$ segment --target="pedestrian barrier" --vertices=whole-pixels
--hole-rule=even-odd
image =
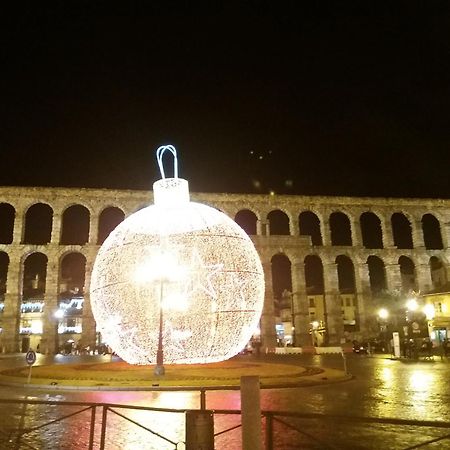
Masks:
[[[241,427],[241,423],[234,424],[219,431],[215,430],[220,417],[240,416],[241,410],[206,410],[205,389],[200,389],[200,409],[177,409],[106,403],[23,399],[0,399],[3,419],[0,426],[0,448],[31,449],[67,448],[57,441],[57,436],[72,442],[70,449],[109,449],[120,430],[117,420],[122,420],[152,436],[157,441],[152,448],[166,448],[191,450],[201,448],[205,449],[238,448],[234,445],[219,445],[218,441],[223,436]],[[261,413],[264,432],[264,445],[266,450],[272,450],[286,448],[318,448],[323,449],[358,448],[373,448],[374,433],[388,433],[391,439],[390,443],[383,438],[383,448],[390,448],[410,450],[424,447],[431,444],[436,444],[446,448],[450,448],[450,422],[409,420],[282,411],[263,411]],[[185,415],[185,429],[200,417],[202,427],[206,427],[206,434],[212,432],[208,446],[199,447],[197,440],[199,436],[185,430],[184,439],[176,439],[167,436],[167,430],[160,432],[155,429],[160,421],[168,423],[160,418],[162,414],[174,414]],[[148,418],[137,420],[131,415],[137,412],[148,412],[159,414],[150,424]],[[53,429],[49,435],[53,441],[44,443],[36,441],[33,436],[42,436],[44,429]],[[35,419],[31,421],[26,409],[31,407],[36,408],[51,408],[51,410],[36,412]],[[149,439],[144,438],[138,448],[147,448]],[[75,430],[69,422],[77,419]],[[41,420],[49,415],[53,417],[49,420]],[[405,429],[406,433],[398,433],[399,429]],[[199,428],[200,436],[205,431]],[[288,444],[279,441],[288,439]],[[55,426],[60,432],[54,431]],[[71,411],[65,413],[65,408]]]
[[[318,347],[308,346],[306,347],[275,347],[267,350],[267,353],[273,353],[278,355],[295,354],[306,354],[304,353],[313,354],[330,354],[341,353],[344,351],[352,351],[347,348],[343,349],[343,347],[338,346]]]

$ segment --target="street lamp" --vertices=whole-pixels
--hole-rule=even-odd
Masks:
[[[56,320],[55,323],[55,354],[57,354],[59,350],[60,345],[59,336],[59,328],[60,322],[64,317],[64,310],[60,308],[54,312],[54,316]]]
[[[155,376],[160,376],[165,374],[164,361],[163,337],[164,329],[164,307],[170,308],[172,303],[169,295],[165,296],[164,287],[169,283],[182,281],[186,276],[186,270],[180,266],[174,254],[164,249],[163,243],[161,250],[136,270],[136,281],[143,283],[152,282],[156,282],[155,287],[159,289],[159,316],[158,339],[156,358],[156,365],[154,371]],[[172,295],[178,302],[183,295]],[[185,307],[185,302],[180,302],[181,307]]]
[[[312,339],[312,343],[314,347],[318,345],[317,337],[317,333],[320,325],[319,321],[315,321],[311,322],[312,329],[311,331]]]
[[[409,311],[415,311],[417,310],[419,306],[417,300],[414,298],[410,298],[412,299],[407,300],[406,306]]]
[[[435,310],[434,305],[427,303],[423,308],[423,312],[425,313],[427,320],[433,320],[435,316]]]
[[[290,292],[289,290],[285,289],[282,294],[283,306],[284,307],[288,302],[290,303],[291,321],[291,344],[294,348],[296,346],[295,329],[295,318],[294,297],[294,293]]]
[[[389,311],[385,308],[380,308],[377,314],[378,316],[378,321],[380,329],[380,335],[382,339],[382,344],[383,348],[390,348],[390,343],[388,340],[388,325],[387,321],[389,317]]]
[[[386,320],[389,316],[389,311],[387,309],[383,308],[381,308],[378,312],[378,317],[383,320]]]

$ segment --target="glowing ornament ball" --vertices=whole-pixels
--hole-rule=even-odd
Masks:
[[[264,277],[259,257],[250,238],[234,221],[216,209],[189,200],[188,182],[177,177],[176,151],[171,145],[158,148],[158,157],[162,178],[153,185],[154,203],[128,217],[108,237],[97,254],[91,278],[91,304],[97,327],[104,339],[121,358],[132,364],[155,364],[157,355],[159,332],[161,327],[164,359],[168,363],[204,363],[225,360],[237,354],[250,339],[258,324],[263,306],[264,292]],[[165,178],[161,157],[166,149],[174,155],[174,178]]]

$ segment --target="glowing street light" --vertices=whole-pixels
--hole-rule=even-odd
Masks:
[[[378,317],[383,320],[386,320],[389,316],[389,311],[387,309],[383,308],[381,308],[378,312]]]
[[[435,310],[434,305],[428,303],[423,307],[423,311],[426,316],[427,320],[433,320],[435,316]]]
[[[174,254],[165,250],[159,251],[153,257],[138,267],[135,273],[135,278],[138,283],[156,282],[156,288],[159,283],[159,314],[158,341],[156,357],[156,365],[154,371],[155,375],[160,376],[165,374],[164,361],[163,339],[164,325],[164,309],[176,308],[178,307],[181,311],[187,307],[185,299],[181,293],[175,293],[164,296],[164,288],[167,283],[178,283],[184,280],[186,276],[186,269],[180,266],[177,259]],[[161,243],[164,249],[165,244]]]
[[[406,306],[409,311],[415,311],[417,310],[419,306],[417,300],[414,298],[412,298],[407,301]]]
[[[60,309],[59,309],[55,311],[54,316],[54,317],[58,319],[62,319],[64,316],[64,310]]]

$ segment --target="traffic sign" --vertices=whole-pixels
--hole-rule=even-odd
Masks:
[[[33,350],[29,350],[26,354],[25,358],[27,363],[31,366],[32,365],[36,362],[36,354]]]

